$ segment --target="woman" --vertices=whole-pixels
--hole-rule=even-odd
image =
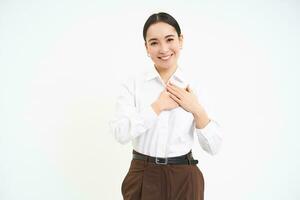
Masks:
[[[221,143],[221,129],[215,120],[209,118],[199,98],[198,90],[191,80],[186,77],[177,62],[183,43],[183,37],[177,21],[170,15],[166,13],[158,13],[150,16],[144,24],[143,35],[148,56],[152,59],[154,66],[151,71],[130,79],[122,84],[120,96],[118,97],[115,118],[111,123],[112,130],[117,140],[123,144],[132,141],[133,149],[133,158],[128,172],[122,183],[122,195],[125,200],[204,200],[204,181],[203,176],[197,165],[198,161],[193,159],[191,151],[194,140],[194,134],[196,134],[201,147],[210,154],[218,153]]]

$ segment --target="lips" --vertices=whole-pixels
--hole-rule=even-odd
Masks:
[[[171,57],[172,56],[174,55],[172,54],[168,55],[166,55],[158,57],[160,59],[164,61],[169,60]]]

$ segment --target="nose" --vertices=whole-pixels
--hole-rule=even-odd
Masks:
[[[160,53],[167,53],[169,50],[168,44],[163,43],[161,44]]]

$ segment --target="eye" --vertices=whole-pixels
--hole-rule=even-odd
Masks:
[[[168,37],[167,42],[170,42],[174,40],[173,38],[169,38]]]
[[[157,44],[157,42],[151,42],[150,45],[153,46]]]

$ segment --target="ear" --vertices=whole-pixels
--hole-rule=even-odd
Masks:
[[[179,37],[179,40],[180,48],[184,47],[183,46],[183,35],[182,33]]]
[[[146,40],[144,44],[145,46],[145,48],[147,52],[147,55],[149,53],[148,50],[148,46]]]

